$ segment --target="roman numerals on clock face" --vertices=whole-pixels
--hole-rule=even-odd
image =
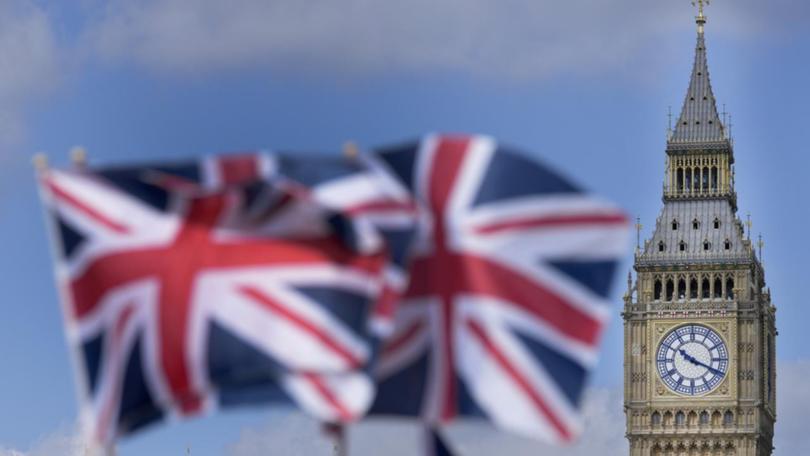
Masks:
[[[715,389],[725,377],[729,364],[729,355],[725,343],[719,334],[707,326],[694,324],[677,327],[668,333],[661,342],[656,353],[656,366],[662,381],[673,391],[677,393],[692,396],[705,394]]]

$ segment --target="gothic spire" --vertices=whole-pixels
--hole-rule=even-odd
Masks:
[[[710,80],[704,33],[704,27],[706,23],[706,17],[703,13],[704,0],[700,0],[699,14],[696,18],[698,29],[694,63],[689,86],[677,125],[669,141],[672,145],[689,143],[690,144],[711,143],[725,141],[724,127],[720,119]]]

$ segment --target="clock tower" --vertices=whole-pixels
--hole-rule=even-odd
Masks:
[[[624,391],[627,435],[631,456],[771,456],[775,418],[775,312],[765,280],[764,269],[755,247],[737,213],[737,199],[734,187],[734,146],[724,119],[720,117],[710,81],[705,36],[704,0],[700,0],[694,64],[688,89],[679,119],[667,139],[663,206],[651,237],[637,248],[634,265],[635,279],[630,273],[624,303]]]

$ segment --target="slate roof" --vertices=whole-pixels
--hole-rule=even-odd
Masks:
[[[749,258],[749,253],[743,242],[745,238],[743,228],[732,207],[726,199],[708,199],[702,200],[670,201],[665,204],[656,222],[655,230],[651,239],[645,243],[645,247],[639,259],[643,261],[668,263],[673,262],[687,262],[702,263],[744,261]],[[726,239],[730,242],[729,249],[724,248]],[[704,242],[709,242],[709,249],[705,249]],[[659,251],[661,242],[663,242],[664,250]],[[718,220],[718,228],[715,228],[714,220]],[[677,228],[673,229],[673,221],[677,222]],[[694,220],[698,222],[697,229],[693,225]],[[682,241],[684,245],[684,250],[679,249]]]
[[[707,58],[705,39],[702,27],[699,27],[694,62],[689,86],[678,122],[669,141],[671,144],[688,143],[722,142],[726,140],[724,127],[719,116],[716,103],[711,84]]]
[[[752,252],[745,237],[743,226],[736,214],[736,209],[729,198],[725,197],[666,200],[663,208],[656,221],[656,226],[652,238],[646,242],[637,259],[637,265],[652,264],[677,264],[690,263],[694,264],[747,262],[752,260]],[[693,149],[723,153],[732,153],[732,147],[719,116],[710,80],[706,51],[704,32],[705,17],[699,16],[698,21],[698,36],[690,83],[678,123],[667,144],[668,152],[688,151]],[[673,229],[672,222],[677,222],[677,228]],[[693,225],[693,220],[698,222],[697,229]],[[718,229],[713,223],[718,220]],[[726,240],[730,246],[726,250]],[[703,244],[708,242],[708,248]]]

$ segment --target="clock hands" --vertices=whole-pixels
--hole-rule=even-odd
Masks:
[[[705,368],[716,375],[723,376],[724,374],[723,372],[708,365],[700,361],[696,358],[688,354],[683,348],[678,350],[681,355],[688,361],[693,364]]]

